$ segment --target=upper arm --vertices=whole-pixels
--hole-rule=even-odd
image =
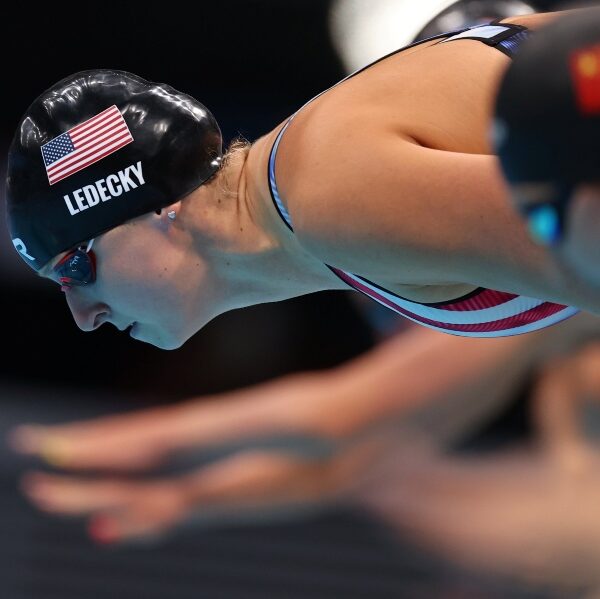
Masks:
[[[290,206],[297,236],[307,249],[327,263],[380,282],[432,285],[450,283],[466,283],[554,301],[566,301],[563,291],[557,283],[559,272],[555,263],[546,251],[530,240],[523,222],[512,206],[496,156],[450,152],[422,147],[391,132],[371,132],[367,135],[356,132],[348,134],[343,144],[332,145],[329,154],[334,159],[320,160],[313,154],[312,184],[300,202],[296,201]]]

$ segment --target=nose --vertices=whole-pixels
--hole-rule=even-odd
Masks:
[[[98,328],[109,319],[111,313],[109,307],[105,304],[96,302],[94,303],[87,303],[83,298],[79,297],[78,290],[69,289],[65,294],[67,302],[75,322],[80,329],[85,332],[90,332]]]

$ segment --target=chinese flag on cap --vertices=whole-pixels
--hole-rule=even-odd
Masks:
[[[576,50],[570,57],[569,66],[574,85],[574,89],[577,102],[579,108],[584,115],[595,115],[600,114],[600,44]]]

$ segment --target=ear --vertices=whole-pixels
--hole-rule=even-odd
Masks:
[[[181,201],[178,201],[170,205],[161,209],[158,209],[155,211],[157,219],[159,219],[161,226],[169,227],[175,220],[168,217],[169,212],[173,212],[173,211],[177,214],[179,213],[181,206]]]

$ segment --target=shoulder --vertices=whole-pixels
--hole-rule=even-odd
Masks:
[[[519,217],[511,207],[496,156],[424,147],[403,132],[399,132],[387,121],[372,116],[356,107],[348,114],[339,115],[323,124],[327,135],[308,137],[292,145],[284,164],[281,191],[286,200],[296,236],[304,249],[323,262],[379,282],[418,285],[472,284],[537,297],[548,269],[542,251],[530,241]]]
[[[278,148],[275,171],[278,188],[283,201],[292,216],[295,227],[313,202],[318,202],[319,213],[315,218],[322,218],[328,209],[339,219],[335,204],[341,200],[339,185],[355,185],[355,179],[372,178],[373,152],[377,155],[381,139],[386,138],[392,143],[399,142],[450,151],[486,154],[491,153],[487,132],[493,97],[497,81],[509,60],[505,55],[482,44],[466,47],[456,43],[443,46],[428,47],[407,57],[403,52],[382,61],[328,91],[302,108],[286,129]]]
[[[350,240],[350,223],[354,217],[350,208],[350,192],[361,193],[357,185],[358,180],[366,181],[375,174],[368,162],[369,145],[377,146],[386,123],[375,115],[366,105],[357,102],[336,105],[336,98],[328,98],[313,105],[306,106],[293,120],[282,137],[278,149],[275,167],[276,179],[279,193],[290,215],[295,234],[304,247],[325,261],[334,259],[326,250],[338,247],[343,251],[336,231],[346,231],[345,239]]]
[[[376,256],[393,252],[409,243],[418,233],[409,217],[411,189],[417,180],[413,171],[424,170],[415,140],[389,126],[389,122],[356,106],[325,120],[314,136],[301,129],[291,130],[288,148],[282,147],[284,159],[278,164],[277,177],[279,191],[289,212],[296,237],[305,250],[323,262],[382,282],[428,284],[434,282],[425,274],[413,272],[408,251],[404,263],[387,255],[379,261]],[[312,130],[320,120],[316,119],[311,124]]]

